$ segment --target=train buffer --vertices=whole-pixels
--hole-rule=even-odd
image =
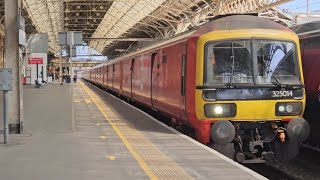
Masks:
[[[137,109],[84,81],[79,81],[71,89],[71,84],[60,86],[54,86],[49,84],[44,88],[36,89],[32,86],[24,86],[24,133],[19,135],[9,135],[9,144],[0,146],[0,169],[1,179],[22,179],[26,180],[43,179],[66,179],[70,180],[107,179],[229,179],[245,180],[252,179],[265,179],[264,177],[229,159],[208,147],[203,145],[158,121],[149,115]]]

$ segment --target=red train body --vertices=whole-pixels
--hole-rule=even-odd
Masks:
[[[305,84],[307,99],[306,103],[305,118],[309,121],[311,128],[311,132],[310,141],[315,145],[320,145],[320,131],[319,133],[320,125],[320,29],[320,21],[316,21],[318,22],[313,22],[300,25],[295,28],[296,33],[299,35],[303,68],[304,70]]]
[[[196,114],[194,105],[195,103],[194,96],[187,96],[187,94],[195,94],[195,89],[190,87],[195,87],[195,76],[183,76],[182,73],[186,71],[191,74],[195,74],[196,68],[195,61],[190,60],[196,58],[196,43],[202,33],[196,33],[193,31],[171,39],[170,40],[160,44],[153,48],[135,55],[126,57],[112,64],[100,66],[90,71],[90,78],[87,79],[118,94],[129,98],[151,108],[156,109],[163,114],[171,117],[173,121],[178,124],[186,124],[194,127],[198,127],[199,131],[197,139],[204,144],[208,144],[210,140],[210,135],[211,121],[203,122],[203,125],[196,123]],[[186,82],[184,89],[185,93],[181,91],[182,81]],[[190,59],[188,65],[181,63],[187,63],[182,60]],[[183,68],[189,68],[184,70]]]

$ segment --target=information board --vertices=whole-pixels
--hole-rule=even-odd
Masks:
[[[43,64],[43,58],[29,58],[28,60],[28,64]]]
[[[10,68],[0,68],[0,91],[11,91],[12,89],[12,69]]]

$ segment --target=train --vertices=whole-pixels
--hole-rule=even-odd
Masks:
[[[303,69],[304,71],[305,82],[306,96],[307,94],[306,101],[306,107],[304,117],[309,123],[311,127],[311,133],[309,139],[306,141],[311,145],[320,147],[320,131],[319,133],[320,125],[320,70],[319,72],[320,66],[320,21],[315,21],[295,26],[292,29],[297,33],[298,37],[299,35]]]
[[[173,125],[190,129],[195,139],[200,142],[241,163],[262,163],[276,159],[278,161],[289,161],[299,154],[299,144],[309,136],[310,126],[303,116],[306,100],[299,42],[298,36],[291,30],[273,21],[260,17],[248,15],[230,15],[213,20],[204,25],[170,38],[131,52],[81,73],[82,78],[115,94],[143,106],[169,118]]]

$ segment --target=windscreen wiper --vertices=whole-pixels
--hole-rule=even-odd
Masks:
[[[229,83],[227,84],[228,88],[232,88],[233,86],[234,72],[234,62],[235,64],[234,59],[234,52],[233,41],[231,44],[232,56],[230,56],[231,66],[232,70],[231,68],[231,75],[229,79]]]
[[[282,83],[281,82],[277,76],[278,75],[273,75],[275,80],[276,80],[276,85],[279,87],[281,87]]]
[[[296,89],[300,89],[304,87],[301,83],[300,85],[298,84],[285,84],[281,82],[277,76],[278,75],[273,75],[276,81],[276,86],[279,87],[289,88]]]

